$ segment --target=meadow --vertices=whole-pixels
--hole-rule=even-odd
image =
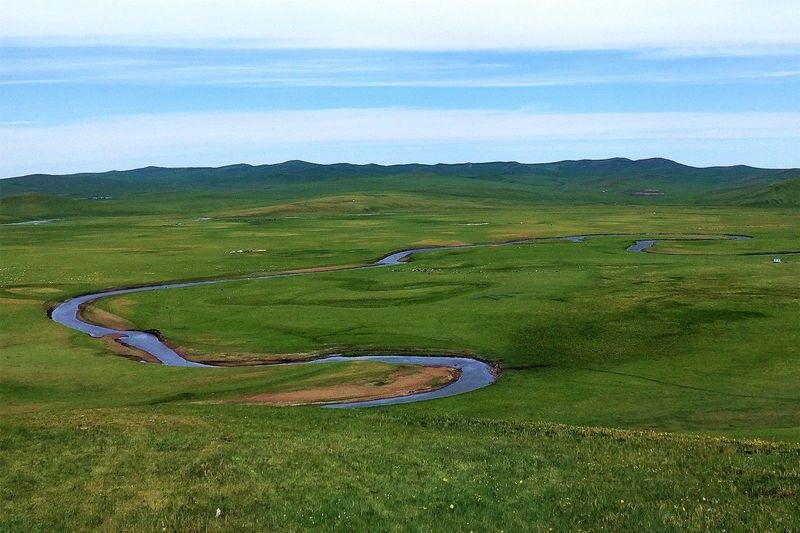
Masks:
[[[800,211],[790,206],[703,205],[652,198],[561,201],[518,183],[414,179],[391,185],[385,180],[277,185],[271,188],[127,194],[106,201],[32,195],[2,199],[1,220],[55,219],[40,225],[0,225],[0,366],[0,529],[375,529],[706,529],[797,529],[800,479],[800,318],[800,256],[783,254],[784,262],[773,265],[771,253],[798,249]],[[497,363],[503,372],[495,385],[460,397],[359,411],[244,404],[228,401],[252,393],[385,379],[393,368],[375,363],[184,370],[139,363],[114,355],[105,343],[51,323],[45,311],[56,302],[93,290],[171,280],[232,277],[322,266],[364,264],[394,250],[421,245],[492,242],[587,233],[611,233],[631,236],[435,252],[396,267],[221,284],[130,295],[99,301],[95,307],[145,329],[156,329],[196,360],[301,357],[322,353],[468,353]],[[624,252],[635,237],[668,237],[646,254]],[[696,240],[728,233],[753,235],[751,241]]]

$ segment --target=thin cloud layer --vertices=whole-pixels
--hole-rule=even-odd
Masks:
[[[69,2],[38,0],[6,0],[0,14],[0,27],[6,39],[36,42],[137,44],[142,45],[200,45],[204,47],[249,46],[277,48],[342,48],[427,50],[524,49],[567,50],[653,48],[699,53],[751,53],[766,49],[773,53],[784,47],[800,45],[800,8],[795,0],[613,0],[597,1],[575,0],[436,0],[348,0],[282,1],[224,0],[158,0],[76,0]]]
[[[650,57],[639,52],[529,53],[450,53],[329,51],[325,53],[311,50],[269,51],[240,50],[236,51],[140,49],[54,48],[32,50],[6,49],[0,67],[0,85],[102,83],[137,83],[142,84],[277,87],[367,87],[506,88],[635,83],[666,84],[692,84],[775,78],[800,78],[800,64],[795,56],[707,59],[701,62],[691,57],[672,58]]]

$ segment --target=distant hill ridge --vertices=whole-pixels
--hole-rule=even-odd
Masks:
[[[261,165],[237,164],[219,167],[195,167],[173,168],[151,166],[130,170],[60,175],[34,174],[0,180],[0,197],[33,193],[76,197],[113,196],[169,190],[257,187],[281,183],[309,183],[314,181],[432,177],[507,181],[565,192],[578,188],[602,191],[624,189],[626,194],[635,194],[637,189],[683,188],[699,195],[711,195],[732,203],[750,202],[754,205],[800,205],[797,194],[800,169],[768,169],[739,165],[734,166],[694,167],[663,158],[640,159],[613,158],[596,160],[569,160],[547,163],[520,163],[515,161],[447,164],[420,164],[416,163],[391,165],[342,163],[320,164],[297,160]]]
[[[592,159],[566,160],[544,163],[522,163],[515,161],[448,163],[425,164],[415,163],[384,165],[372,163],[364,164],[344,163],[322,164],[298,160],[289,160],[282,163],[254,165],[243,163],[214,167],[168,167],[150,166],[126,170],[117,170],[89,173],[55,174],[30,174],[5,179],[16,180],[30,179],[38,177],[81,177],[85,176],[102,177],[124,176],[129,177],[163,177],[191,172],[198,175],[211,174],[232,174],[260,172],[292,172],[328,170],[334,172],[347,170],[389,172],[422,171],[426,170],[531,172],[536,171],[559,172],[569,171],[590,172],[625,172],[629,171],[650,172],[698,172],[714,170],[734,170],[740,172],[775,173],[800,169],[768,169],[742,165],[726,166],[694,167],[663,158],[651,158],[635,160],[620,157],[605,159]]]

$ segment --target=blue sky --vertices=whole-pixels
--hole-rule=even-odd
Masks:
[[[500,0],[493,2],[241,2],[159,3],[122,1],[110,8],[99,2],[77,1],[66,9],[58,2],[12,0],[0,17],[0,176],[120,169],[149,165],[177,166],[275,162],[289,159],[386,163],[515,160],[530,162],[575,158],[662,156],[697,165],[742,163],[773,167],[800,167],[800,6],[795,2],[661,2],[641,3],[616,0],[601,2]]]

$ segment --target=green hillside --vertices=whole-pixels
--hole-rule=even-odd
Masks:
[[[430,183],[449,184],[461,190],[469,180],[513,185],[515,191],[531,195],[533,200],[542,202],[643,203],[736,204],[752,195],[760,205],[798,205],[796,189],[781,184],[800,178],[800,169],[763,169],[744,166],[696,168],[665,159],[631,160],[623,158],[584,160],[537,164],[502,162],[424,165],[420,164],[390,165],[317,164],[300,161],[289,161],[279,164],[254,166],[241,164],[214,168],[171,168],[149,167],[134,170],[76,174],[59,176],[38,174],[0,180],[0,197],[34,193],[83,198],[117,198],[149,193],[246,189],[258,193],[272,187],[327,183],[329,187],[342,191],[372,188],[404,190],[425,188]]]
[[[720,201],[746,206],[767,207],[773,206],[784,207],[800,207],[800,177],[791,172],[787,172],[788,178],[749,186],[744,186],[717,194]]]

